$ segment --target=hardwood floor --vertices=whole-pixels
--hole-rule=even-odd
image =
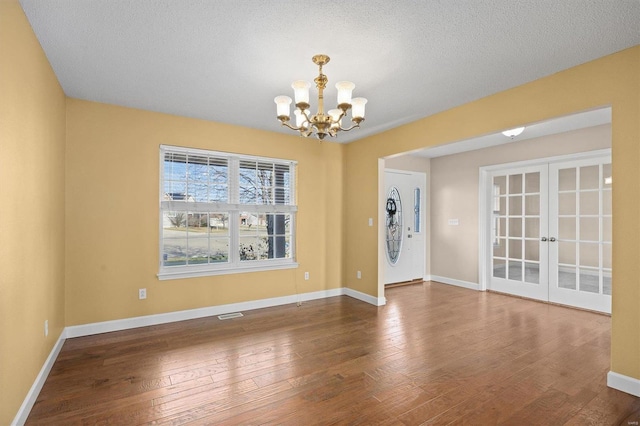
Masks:
[[[427,281],[423,284],[386,289],[387,305],[378,308],[346,296],[244,312],[245,317],[222,321],[212,317],[67,340],[28,418],[28,424],[279,424],[288,425],[337,424],[438,425],[451,424],[586,425],[637,425],[640,418],[640,399],[606,387],[606,374],[609,370],[610,317],[496,294],[478,292]]]

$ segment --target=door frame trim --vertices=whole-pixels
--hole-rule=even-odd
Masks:
[[[611,148],[595,150],[557,156],[540,158],[528,160],[484,166],[479,168],[478,228],[479,232],[478,245],[479,252],[478,267],[479,291],[486,291],[490,278],[490,274],[489,262],[491,258],[487,249],[490,236],[490,226],[487,207],[487,203],[491,196],[491,192],[492,188],[488,181],[489,173],[506,169],[565,162],[611,155]]]

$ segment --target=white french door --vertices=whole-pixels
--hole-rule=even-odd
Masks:
[[[611,309],[612,268],[611,249],[612,244],[611,175],[611,156],[601,156],[592,158],[491,171],[488,175],[490,194],[487,204],[490,208],[489,225],[490,262],[488,288],[496,291],[609,313]]]
[[[609,313],[611,312],[612,268],[612,192],[611,161],[610,157],[550,165],[550,205],[551,219],[549,225],[549,235],[556,239],[550,247],[549,297],[551,301]]]
[[[492,290],[542,300],[548,300],[548,245],[542,240],[548,226],[548,165],[540,165],[496,172],[491,174],[492,199],[490,205],[492,209],[491,222],[492,278],[489,285]]]

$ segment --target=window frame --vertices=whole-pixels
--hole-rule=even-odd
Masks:
[[[296,255],[296,183],[297,161],[280,159],[168,145],[159,145],[159,230],[158,280],[164,280],[241,273],[297,268]],[[229,244],[228,261],[223,263],[192,264],[164,266],[164,212],[180,211],[194,213],[217,213],[228,214]],[[227,162],[227,202],[203,202],[166,200],[164,159],[167,153],[225,158]],[[289,257],[258,260],[241,260],[239,251],[240,247],[240,217],[244,213],[289,215]],[[288,204],[264,204],[248,204],[240,202],[240,189],[241,185],[240,166],[242,162],[270,163],[275,168],[279,166],[287,166],[289,174]]]

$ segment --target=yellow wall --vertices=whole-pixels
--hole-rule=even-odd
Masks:
[[[64,327],[64,196],[65,104],[65,97],[50,66],[17,1],[0,0],[0,424],[8,425],[13,419]],[[44,320],[49,320],[49,337],[44,336]]]
[[[397,153],[452,142],[598,107],[612,105],[612,139],[613,173],[616,185],[613,195],[614,222],[613,233],[614,278],[612,328],[612,371],[640,379],[640,264],[640,211],[639,207],[640,189],[640,45],[558,73],[530,83],[461,106],[395,129],[350,144],[346,146],[345,201],[345,254],[344,269],[345,285],[378,297],[377,257],[376,229],[366,228],[366,217],[377,217],[379,205],[377,197],[378,169],[378,158]],[[363,280],[354,280],[356,270],[363,270]]]
[[[72,99],[67,99],[66,214],[66,326],[75,325],[233,303],[341,287],[342,235],[342,171],[344,146],[299,137]],[[157,280],[159,232],[158,204],[159,184],[159,144],[174,145],[296,160],[298,164],[297,260],[301,266],[297,269],[161,281]],[[147,300],[138,300],[138,288],[147,288]],[[304,281],[304,271],[310,272],[310,280]]]

